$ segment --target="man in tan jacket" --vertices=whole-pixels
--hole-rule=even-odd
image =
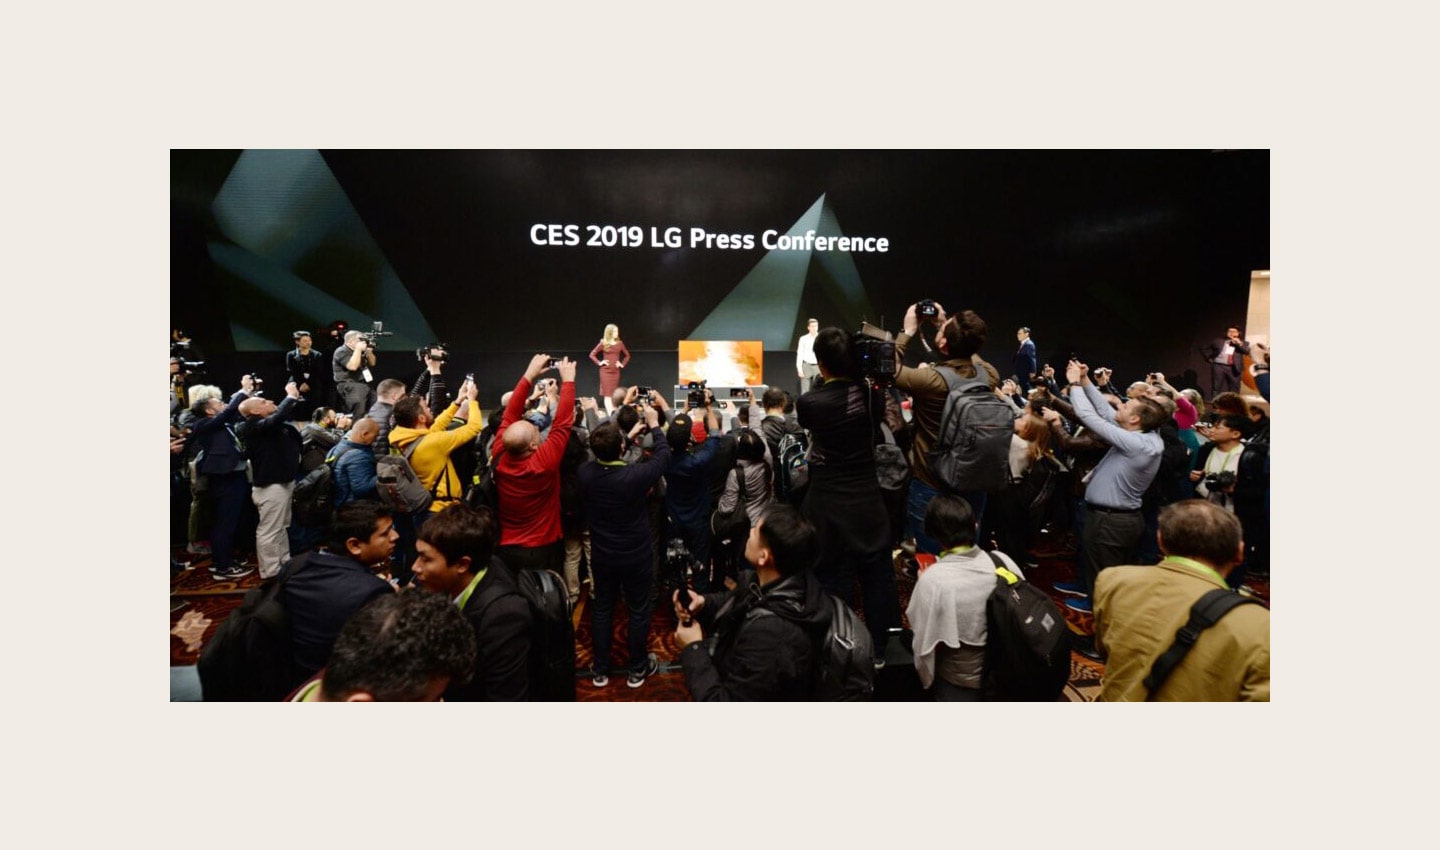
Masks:
[[[1167,558],[1155,566],[1117,566],[1099,572],[1095,583],[1094,612],[1097,647],[1108,654],[1100,697],[1104,701],[1145,701],[1149,695],[1144,681],[1156,659],[1173,644],[1178,630],[1188,622],[1192,605],[1211,589],[1228,589],[1225,577],[1244,557],[1240,520],[1222,508],[1203,500],[1186,500],[1167,507],[1159,516],[1159,546]],[[1240,604],[1199,635],[1192,648],[1153,697],[1161,701],[1270,701],[1270,612],[1260,605]]]

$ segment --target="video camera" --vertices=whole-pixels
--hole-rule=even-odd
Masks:
[[[441,342],[437,342],[416,349],[416,357],[423,365],[432,350],[439,349],[439,354],[432,358],[442,364],[448,361],[448,344]]]
[[[692,408],[704,407],[708,405],[706,389],[706,381],[692,381],[687,386],[689,390],[687,397],[687,403]]]
[[[897,371],[895,355],[895,345],[891,333],[866,322],[862,322],[862,328],[853,335],[850,341],[855,363],[862,378],[879,385],[890,385],[895,379]]]
[[[379,337],[392,336],[394,332],[388,332],[383,329],[383,321],[373,321],[372,328],[369,332],[360,332],[357,338],[365,340],[370,347],[376,347]]]

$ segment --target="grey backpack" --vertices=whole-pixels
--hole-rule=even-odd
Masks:
[[[873,447],[878,481],[882,490],[891,492],[902,491],[908,488],[911,479],[910,468],[903,452],[897,444],[890,428],[884,422],[879,425],[885,441]]]
[[[435,497],[434,490],[425,488],[408,460],[425,436],[413,441],[401,454],[392,447],[391,454],[377,458],[377,490],[379,501],[392,511],[403,513],[418,513],[428,510]],[[444,476],[443,470],[436,482],[437,489]]]
[[[1008,453],[1014,429],[1015,413],[1011,405],[997,397],[984,379],[963,379],[950,367],[936,366],[936,370],[945,380],[949,390],[941,416],[937,442],[929,457],[930,468],[935,478],[955,492],[1000,490],[1009,483]]]

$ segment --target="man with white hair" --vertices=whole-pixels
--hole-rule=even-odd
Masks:
[[[552,359],[546,354],[536,354],[516,385],[506,407],[494,442],[489,450],[495,461],[500,536],[496,554],[510,569],[548,569],[561,572],[564,566],[564,549],[560,507],[560,467],[574,422],[575,394],[575,363],[567,358],[554,363],[562,381],[554,418],[544,439],[535,424],[522,417],[536,379],[551,367]]]
[[[370,382],[374,379],[371,370],[376,364],[376,355],[359,331],[350,330],[345,333],[342,344],[337,347],[332,357],[332,370],[339,402],[336,407],[348,412],[355,420],[364,416],[375,400],[375,392]]]

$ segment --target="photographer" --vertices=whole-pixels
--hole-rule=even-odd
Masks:
[[[670,534],[681,538],[702,570],[695,578],[696,588],[702,592],[710,591],[711,532],[709,523],[712,501],[710,485],[712,465],[720,442],[718,435],[719,424],[713,397],[707,388],[692,389],[683,411],[674,418],[665,434],[673,458],[666,475],[665,509],[671,521]],[[704,427],[700,435],[696,435],[695,416],[703,417]],[[696,439],[703,440],[696,446]]]
[[[238,410],[245,420],[236,427],[236,433],[252,466],[251,496],[260,516],[255,538],[261,580],[268,579],[278,574],[282,565],[291,558],[288,531],[292,518],[292,493],[300,471],[301,438],[299,430],[289,423],[300,395],[295,383],[286,384],[286,398],[278,405],[272,400],[256,397],[242,401]]]
[[[410,394],[420,396],[426,400],[432,410],[443,410],[450,402],[452,398],[441,371],[448,358],[448,354],[443,343],[436,343],[417,350],[417,357],[425,367],[410,387]]]
[[[564,568],[564,550],[560,506],[560,468],[574,422],[575,398],[575,363],[567,358],[557,361],[545,354],[536,354],[517,383],[506,406],[495,443],[488,450],[495,459],[494,473],[499,507],[500,535],[496,553],[511,569],[549,569],[561,574]],[[548,433],[542,436],[541,429],[524,417],[524,407],[539,376],[553,367],[561,376],[557,408]],[[484,422],[476,416],[475,433]]]
[[[192,438],[199,451],[196,457],[196,474],[202,476],[213,501],[215,517],[212,533],[212,564],[209,571],[219,580],[234,581],[248,574],[252,569],[235,564],[234,555],[234,538],[245,509],[245,499],[249,492],[245,456],[232,428],[241,418],[240,408],[254,390],[253,380],[247,375],[241,379],[242,388],[232,396],[228,405],[217,398],[202,396],[193,404],[191,410],[195,417]]]
[[[931,469],[931,455],[938,445],[940,421],[950,389],[945,377],[937,368],[948,368],[962,380],[985,379],[993,390],[1000,386],[1000,377],[995,367],[979,358],[978,353],[988,335],[988,326],[976,313],[967,310],[957,316],[947,316],[942,305],[929,300],[909,305],[903,321],[903,330],[895,342],[897,356],[903,361],[906,349],[921,330],[920,307],[926,306],[926,323],[933,323],[935,348],[946,358],[930,368],[898,367],[895,385],[912,396],[912,428],[914,437],[911,461],[914,477],[911,483],[907,513],[910,536],[915,538],[918,551],[939,554],[939,544],[924,532],[924,520],[929,501],[945,487]],[[980,491],[959,493],[969,502],[976,517],[983,517],[987,493]],[[984,539],[982,527],[977,533],[977,539]]]
[[[375,391],[370,382],[374,379],[371,370],[376,364],[376,356],[368,339],[360,331],[350,330],[345,332],[342,343],[334,352],[332,358],[332,370],[339,402],[335,406],[355,418],[363,416],[375,401]]]
[[[809,484],[802,505],[803,516],[819,533],[820,551],[814,572],[827,591],[850,603],[857,579],[861,586],[865,622],[872,636],[877,664],[882,664],[889,628],[901,626],[901,619],[891,553],[891,532],[878,482],[873,447],[882,440],[878,426],[884,414],[883,391],[861,380],[848,333],[831,326],[818,332],[814,347],[821,377],[816,387],[795,401],[798,423],[812,434]]]
[[[1229,413],[1212,424],[1196,426],[1198,431],[1210,441],[1200,449],[1196,462],[1197,468],[1188,475],[1196,485],[1196,495],[1220,506],[1238,517],[1244,530],[1245,558],[1226,578],[1230,586],[1238,589],[1251,572],[1268,577],[1269,539],[1269,458],[1267,445],[1241,441],[1254,425],[1245,415]]]

